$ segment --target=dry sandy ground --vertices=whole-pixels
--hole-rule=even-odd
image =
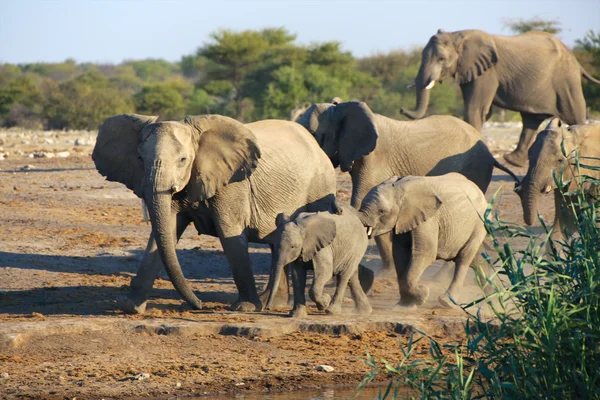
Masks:
[[[48,132],[0,131],[0,139],[0,165],[0,398],[121,398],[156,397],[248,391],[287,390],[335,385],[355,386],[369,370],[361,360],[367,350],[375,356],[399,361],[402,346],[413,328],[422,329],[443,343],[461,339],[462,312],[437,309],[436,297],[448,284],[453,269],[436,263],[425,273],[432,290],[429,302],[421,309],[405,310],[392,308],[398,298],[395,280],[378,278],[370,295],[375,313],[367,318],[349,314],[333,319],[312,308],[306,320],[290,320],[283,309],[278,312],[244,314],[229,312],[227,307],[235,298],[235,288],[218,239],[197,235],[189,228],[177,248],[183,269],[207,308],[192,312],[182,302],[166,278],[158,279],[145,316],[127,316],[114,309],[114,298],[127,291],[129,280],[136,272],[151,228],[143,219],[139,200],[122,185],[105,181],[96,171],[90,156],[95,134],[86,132]],[[500,216],[507,221],[522,222],[521,208],[508,175],[496,170],[487,198],[500,189]],[[517,141],[518,128],[488,127],[483,134],[495,154],[501,154]],[[266,283],[270,258],[265,246],[251,246],[254,273],[260,286]],[[340,174],[338,196],[347,203],[350,191],[349,176]],[[471,275],[462,300],[476,299],[480,294]],[[372,246],[363,263],[377,271],[379,255]],[[323,363],[336,368],[332,373],[318,372],[315,367]],[[543,214],[548,221],[552,216],[552,203],[548,198]],[[49,159],[48,155],[68,151],[68,157]],[[427,354],[426,345],[418,350],[417,357]],[[46,157],[28,158],[33,152]],[[525,169],[513,169],[522,176]]]

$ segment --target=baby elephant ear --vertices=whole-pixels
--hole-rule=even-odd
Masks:
[[[217,115],[206,115],[204,116],[189,116],[185,118],[184,122],[194,128],[198,136],[198,146],[190,180],[187,191],[192,201],[203,201],[214,196],[220,188],[230,183],[241,181],[248,178],[256,168],[261,154],[256,137],[249,129],[239,122],[231,118]]]
[[[146,125],[156,122],[158,117],[133,114],[121,114],[106,119],[99,128],[96,143],[92,154],[92,158],[99,173],[111,181],[123,183],[139,197],[143,198],[144,165],[138,158],[137,148],[141,141],[141,131]]]
[[[442,201],[437,194],[426,181],[425,178],[413,177],[409,179],[403,179],[397,183],[398,193],[396,197],[399,206],[398,219],[395,226],[395,234],[399,234],[411,231],[419,225],[435,215],[441,206]]]
[[[298,222],[304,231],[304,240],[301,251],[301,257],[304,262],[312,260],[318,251],[331,244],[336,236],[336,225],[330,213],[325,212],[321,212],[302,219]]]
[[[276,218],[276,226],[279,227],[285,224],[290,221],[290,219],[288,215],[284,213],[279,213]]]

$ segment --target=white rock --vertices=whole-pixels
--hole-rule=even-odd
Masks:
[[[316,368],[317,371],[328,372],[333,372],[334,370],[335,369],[331,366],[327,365],[318,365]]]
[[[150,376],[150,374],[148,373],[139,373],[133,377],[133,380],[144,380],[149,378]]]
[[[14,154],[17,155],[24,155],[24,152],[22,150],[18,149],[14,151]]]
[[[66,158],[70,156],[70,152],[68,151],[63,151],[55,154],[56,158]]]
[[[55,142],[51,139],[47,138],[42,141],[47,144],[52,144]]]
[[[20,170],[32,170],[37,168],[33,165],[31,164],[27,164],[29,165],[26,165],[20,168]]]
[[[0,378],[6,379],[9,378],[9,374],[5,372],[1,372],[3,373],[0,373]]]

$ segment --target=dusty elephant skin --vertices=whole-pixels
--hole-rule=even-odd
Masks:
[[[555,239],[560,239],[564,233],[569,234],[573,232],[572,215],[571,211],[572,199],[567,194],[563,197],[554,179],[553,172],[559,177],[562,170],[562,179],[563,183],[570,182],[569,191],[575,191],[580,173],[595,178],[600,178],[600,171],[587,168],[584,166],[600,167],[600,124],[566,126],[558,118],[554,118],[538,136],[529,151],[530,165],[521,185],[514,189],[521,198],[524,220],[528,225],[532,225],[537,218],[538,208],[540,197],[553,193],[555,202],[555,215],[552,234]],[[590,199],[597,194],[597,188],[591,188],[589,184],[584,183],[583,188],[587,191],[591,190]],[[577,170],[574,158],[575,154],[580,157],[581,171]]]
[[[406,306],[421,305],[425,303],[429,295],[429,288],[419,283],[423,271],[437,260],[454,261],[456,265],[453,279],[445,294],[439,297],[440,304],[445,307],[451,307],[459,302],[459,297],[468,268],[472,267],[478,273],[482,274],[482,267],[487,264],[478,254],[486,233],[481,217],[487,208],[487,202],[482,192],[474,183],[457,173],[451,173],[435,177],[392,177],[371,190],[363,201],[359,214],[361,220],[371,234],[376,236],[393,232],[393,253],[396,269],[400,294],[400,305]],[[478,257],[477,263],[472,262]]]
[[[283,270],[286,265],[291,264],[294,293],[294,306],[290,315],[296,317],[307,317],[305,296],[306,276],[306,269],[311,268],[314,272],[313,282],[309,294],[319,309],[331,314],[340,314],[347,285],[349,286],[357,311],[362,314],[371,313],[371,307],[359,281],[359,265],[368,247],[368,238],[355,210],[347,208],[340,210],[339,215],[325,212],[313,213],[302,213],[292,220],[284,214],[278,216],[273,262],[274,286],[272,293],[275,292]],[[323,291],[326,284],[334,275],[337,279],[336,289],[333,297]],[[272,295],[267,304],[267,308],[271,307]]]
[[[349,171],[352,179],[352,189],[351,206],[358,209],[366,194],[375,186],[393,176],[434,176],[454,172],[460,173],[472,181],[485,193],[491,180],[493,168],[497,167],[508,173],[518,182],[518,178],[495,160],[479,133],[474,127],[459,119],[451,116],[432,116],[418,121],[398,121],[372,112],[365,102],[344,102],[339,104],[325,103],[312,105],[298,121],[302,125],[312,134],[336,167],[339,165],[342,171]],[[379,235],[376,240],[383,262],[383,268],[388,274],[394,270],[391,235]]]
[[[257,292],[248,254],[248,242],[271,244],[277,214],[284,212],[293,215],[299,212],[329,210],[335,198],[335,172],[329,161],[306,131],[294,122],[269,120],[244,125],[230,118],[214,115],[187,118],[179,122],[156,122],[156,117],[133,115],[120,115],[107,119],[100,128],[96,145],[92,156],[99,172],[109,180],[123,183],[147,203],[153,229],[137,276],[131,280],[131,293],[118,304],[126,311],[141,313],[155,279],[164,265],[173,284],[184,299],[195,308],[200,309],[202,305],[183,275],[175,251],[175,245],[189,224],[193,223],[199,234],[206,234],[219,237],[240,296],[231,308],[242,311],[261,310],[262,304]]]
[[[545,32],[530,32],[516,36],[491,35],[479,30],[469,30],[446,32],[440,29],[429,41],[423,50],[421,66],[415,81],[417,100],[416,111],[400,110],[404,115],[414,119],[423,118],[427,110],[431,90],[436,82],[452,77],[460,84],[464,102],[464,120],[479,130],[488,117],[493,105],[521,112],[523,126],[517,147],[512,153],[505,154],[504,159],[516,166],[524,166],[527,162],[528,150],[542,121],[550,116],[557,116],[569,124],[583,124],[586,118],[586,106],[581,84],[581,75],[591,81],[600,84],[583,69],[575,57],[559,39]]]

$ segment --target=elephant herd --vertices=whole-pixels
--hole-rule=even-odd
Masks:
[[[382,258],[384,272],[397,272],[401,305],[422,305],[428,297],[428,288],[418,283],[422,273],[435,259],[454,260],[457,267],[450,288],[439,300],[443,306],[456,304],[468,266],[482,273],[480,247],[486,233],[480,217],[488,206],[484,196],[495,166],[512,175],[523,204],[525,221],[530,224],[536,211],[538,194],[554,192],[557,199],[556,227],[568,225],[559,215],[562,197],[552,178],[552,169],[562,164],[572,175],[577,173],[559,150],[580,148],[580,155],[600,156],[600,125],[565,126],[557,117],[535,138],[539,123],[548,116],[557,116],[569,123],[583,124],[585,109],[579,76],[586,74],[562,43],[549,34],[531,33],[512,38],[487,35],[481,31],[438,32],[425,47],[417,81],[417,113],[404,112],[412,117],[423,118],[431,89],[436,80],[452,76],[460,82],[465,100],[465,121],[451,116],[432,116],[414,121],[400,121],[373,113],[365,102],[335,102],[311,105],[296,121],[268,120],[245,124],[221,115],[190,116],[181,121],[160,121],[154,116],[126,114],[109,117],[100,127],[92,157],[99,172],[109,180],[123,183],[147,204],[152,229],[139,271],[131,282],[131,292],[117,300],[118,307],[127,313],[143,313],[155,279],[164,267],[176,290],[194,309],[203,307],[183,275],[175,250],[177,242],[190,223],[199,233],[219,237],[239,294],[231,310],[258,311],[289,301],[287,271],[291,270],[294,293],[293,316],[305,316],[306,269],[315,271],[309,295],[318,308],[332,314],[338,313],[348,285],[359,313],[372,311],[365,294],[373,283],[373,272],[359,264],[373,235]],[[492,103],[522,112],[524,122],[519,147],[505,159],[520,166],[529,149],[529,170],[522,182],[493,158],[479,131]],[[257,291],[248,251],[249,242],[270,245],[273,263],[267,288],[260,296]],[[337,166],[352,177],[351,207],[340,207],[335,199]],[[332,298],[322,288],[334,275],[338,281]]]

